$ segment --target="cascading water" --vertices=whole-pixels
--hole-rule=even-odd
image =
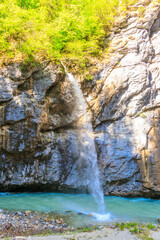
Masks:
[[[87,106],[81,89],[80,86],[72,74],[67,72],[65,67],[62,62],[62,64],[68,77],[68,79],[72,84],[74,88],[75,92],[75,96],[77,101],[76,110],[79,118],[77,123],[80,154],[77,167],[79,177],[79,181],[78,186],[87,187],[88,192],[91,194],[97,203],[99,208],[99,212],[104,213],[105,209],[104,204],[104,196],[102,188],[99,179],[99,173],[97,161],[97,154],[96,152],[94,139],[92,125],[91,120],[91,116],[87,110]]]

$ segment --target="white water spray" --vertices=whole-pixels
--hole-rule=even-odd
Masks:
[[[78,162],[77,168],[79,177],[79,181],[78,186],[86,187],[89,192],[93,197],[97,203],[99,208],[100,213],[104,213],[105,209],[104,204],[104,196],[102,188],[99,179],[99,173],[97,161],[97,154],[96,152],[94,139],[92,126],[91,119],[91,115],[87,110],[87,106],[81,89],[80,86],[72,74],[67,72],[65,67],[62,62],[62,64],[68,77],[68,79],[72,84],[74,86],[77,103],[76,110],[78,114],[79,118],[78,122],[77,123],[78,131],[78,135],[80,151],[80,156]]]

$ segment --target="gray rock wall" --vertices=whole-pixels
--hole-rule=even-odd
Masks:
[[[88,106],[92,113],[92,117],[98,161],[100,172],[100,178],[103,185],[105,194],[133,196],[140,195],[154,197],[160,195],[160,47],[160,7],[151,3],[146,9],[146,15],[140,20],[134,12],[123,22],[123,28],[114,28],[111,36],[110,53],[110,62],[98,65],[99,70],[91,82],[81,81],[82,87]],[[77,123],[78,119],[75,90],[60,67],[50,64],[44,64],[38,69],[25,70],[20,64],[16,63],[5,67],[0,70],[0,190],[32,190],[36,191],[45,190],[69,191],[77,188],[77,164],[81,151],[79,143]]]
[[[112,61],[104,67],[100,73],[101,88],[96,99],[90,101],[93,110],[95,133],[99,163],[105,191],[106,194],[125,195],[137,195],[156,196],[160,195],[160,147],[159,143],[160,139],[159,134],[160,112],[160,47],[160,10],[159,6],[154,6],[151,2],[142,21],[136,17],[131,17],[127,20],[126,27],[122,29],[120,33],[113,33],[111,47],[114,47],[114,56]],[[100,82],[95,87],[95,93]]]

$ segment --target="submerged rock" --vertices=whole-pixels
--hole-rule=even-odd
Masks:
[[[86,215],[89,217],[93,217],[93,215],[91,214]]]

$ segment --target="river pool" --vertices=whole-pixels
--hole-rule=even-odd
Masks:
[[[117,222],[127,222],[125,221],[144,223],[158,223],[157,220],[160,216],[160,200],[147,199],[143,198],[135,198],[113,197],[114,196],[104,198],[105,205],[106,211],[102,214],[98,213],[98,209],[97,205],[91,196],[86,194],[75,194],[53,193],[0,193],[0,209],[10,210],[15,211],[24,211],[28,210],[40,212],[55,212],[55,214],[65,214],[69,220],[72,225],[82,225],[92,223],[98,223]]]

